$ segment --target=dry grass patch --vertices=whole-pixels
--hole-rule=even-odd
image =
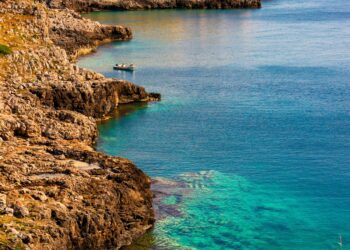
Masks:
[[[31,49],[41,45],[43,42],[41,38],[40,30],[32,26],[35,22],[35,17],[28,15],[23,15],[8,13],[0,14],[0,79],[6,78],[6,69],[8,69],[9,65],[6,55],[10,54],[14,51]]]

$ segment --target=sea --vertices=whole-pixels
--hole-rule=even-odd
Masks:
[[[110,77],[128,80],[143,86],[149,91],[163,94],[160,102],[119,106],[112,119],[99,124],[99,138],[96,148],[106,154],[129,158],[154,180],[154,190],[164,195],[154,203],[158,218],[154,228],[129,249],[196,249],[207,250],[226,249],[249,250],[315,250],[350,249],[350,0],[265,0],[261,9],[207,10],[181,10],[105,11],[85,14],[85,17],[107,24],[124,25],[132,28],[134,37],[131,41],[118,41],[98,47],[97,52],[79,59],[79,66],[91,69]],[[136,64],[135,72],[114,71],[112,66],[117,63]]]

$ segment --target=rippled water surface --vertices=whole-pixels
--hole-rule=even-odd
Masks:
[[[80,59],[80,66],[91,68],[108,76],[126,79],[145,86],[148,90],[162,93],[163,101],[157,104],[122,106],[115,118],[100,125],[100,138],[97,148],[109,154],[124,156],[132,160],[150,176],[173,180],[181,184],[173,186],[173,193],[161,201],[160,207],[166,208],[168,213],[158,221],[154,230],[139,241],[133,249],[338,249],[338,234],[343,236],[345,250],[350,248],[350,2],[346,0],[310,0],[306,1],[275,0],[264,2],[261,10],[167,10],[93,13],[86,16],[103,23],[128,25],[134,30],[134,39],[129,42],[117,42],[103,46],[94,54]],[[133,73],[112,71],[112,65],[119,62],[136,64],[139,68]]]

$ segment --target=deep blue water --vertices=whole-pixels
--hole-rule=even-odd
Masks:
[[[170,216],[159,220],[152,234],[154,242],[151,248],[168,249],[338,249],[338,235],[342,234],[345,250],[350,248],[350,0],[312,0],[306,1],[275,0],[264,2],[261,10],[167,10],[91,13],[86,16],[103,23],[128,25],[134,30],[134,39],[129,42],[117,42],[103,46],[94,54],[81,59],[79,65],[93,69],[111,77],[127,79],[145,86],[148,90],[162,93],[163,99],[160,103],[122,107],[119,116],[100,125],[100,138],[97,148],[109,154],[128,157],[150,176],[174,179],[186,184],[190,191],[179,201],[170,197],[166,201],[182,212],[182,216]],[[134,73],[112,71],[112,65],[118,62],[135,63],[138,67]]]

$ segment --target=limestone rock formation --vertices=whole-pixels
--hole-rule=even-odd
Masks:
[[[98,23],[82,17],[80,15],[73,11],[67,9],[63,11],[59,10],[51,10],[48,14],[50,38],[55,44],[66,50],[69,55],[77,56],[91,52],[97,45],[115,40],[128,40],[132,39],[132,33],[130,29],[122,26],[102,25]]]
[[[0,58],[0,249],[116,249],[129,244],[154,224],[154,217],[150,187],[150,179],[129,160],[98,153],[92,147],[97,137],[96,120],[107,116],[121,103],[160,100],[159,94],[148,94],[144,88],[125,81],[106,78],[102,75],[76,66],[73,61],[82,48],[91,49],[104,40],[119,40],[132,38],[129,29],[117,26],[106,26],[84,19],[71,10],[50,10],[41,2],[29,0],[0,0],[0,43],[12,47],[13,53]]]

